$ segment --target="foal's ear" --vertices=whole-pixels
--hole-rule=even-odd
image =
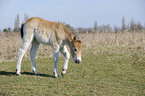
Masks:
[[[78,40],[79,43],[81,43],[81,40]]]
[[[77,40],[77,36],[74,36],[73,40]]]
[[[74,36],[73,40],[81,43],[81,40],[76,37],[78,36]]]

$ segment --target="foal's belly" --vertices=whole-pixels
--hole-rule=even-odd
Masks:
[[[37,34],[35,34],[35,37],[38,42],[42,44],[49,45],[53,44],[52,43],[52,36],[50,34],[49,36],[44,34],[43,35]]]

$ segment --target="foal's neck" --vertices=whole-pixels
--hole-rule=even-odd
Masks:
[[[70,29],[65,26],[64,25],[64,30],[66,38],[67,44],[70,48],[72,46],[72,42],[74,37],[74,35]]]

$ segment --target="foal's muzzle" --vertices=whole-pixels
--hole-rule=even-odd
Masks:
[[[81,57],[74,57],[74,62],[79,64],[80,62],[81,64]]]

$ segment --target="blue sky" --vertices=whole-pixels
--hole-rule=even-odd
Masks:
[[[132,18],[133,18],[135,22],[136,22],[140,21],[144,26],[145,22],[145,0],[0,0],[0,29],[1,29],[9,27],[13,28],[14,26],[14,21],[18,13],[20,17],[20,22],[21,24],[24,18],[24,13],[28,14],[30,18],[31,17],[40,17],[46,19],[50,21],[58,21],[67,23],[73,26],[74,27],[93,27],[94,23],[94,21],[98,21],[98,25],[106,24],[105,25],[109,24],[113,27],[114,25],[121,26],[121,21],[123,16],[124,16],[127,24],[129,23]]]

